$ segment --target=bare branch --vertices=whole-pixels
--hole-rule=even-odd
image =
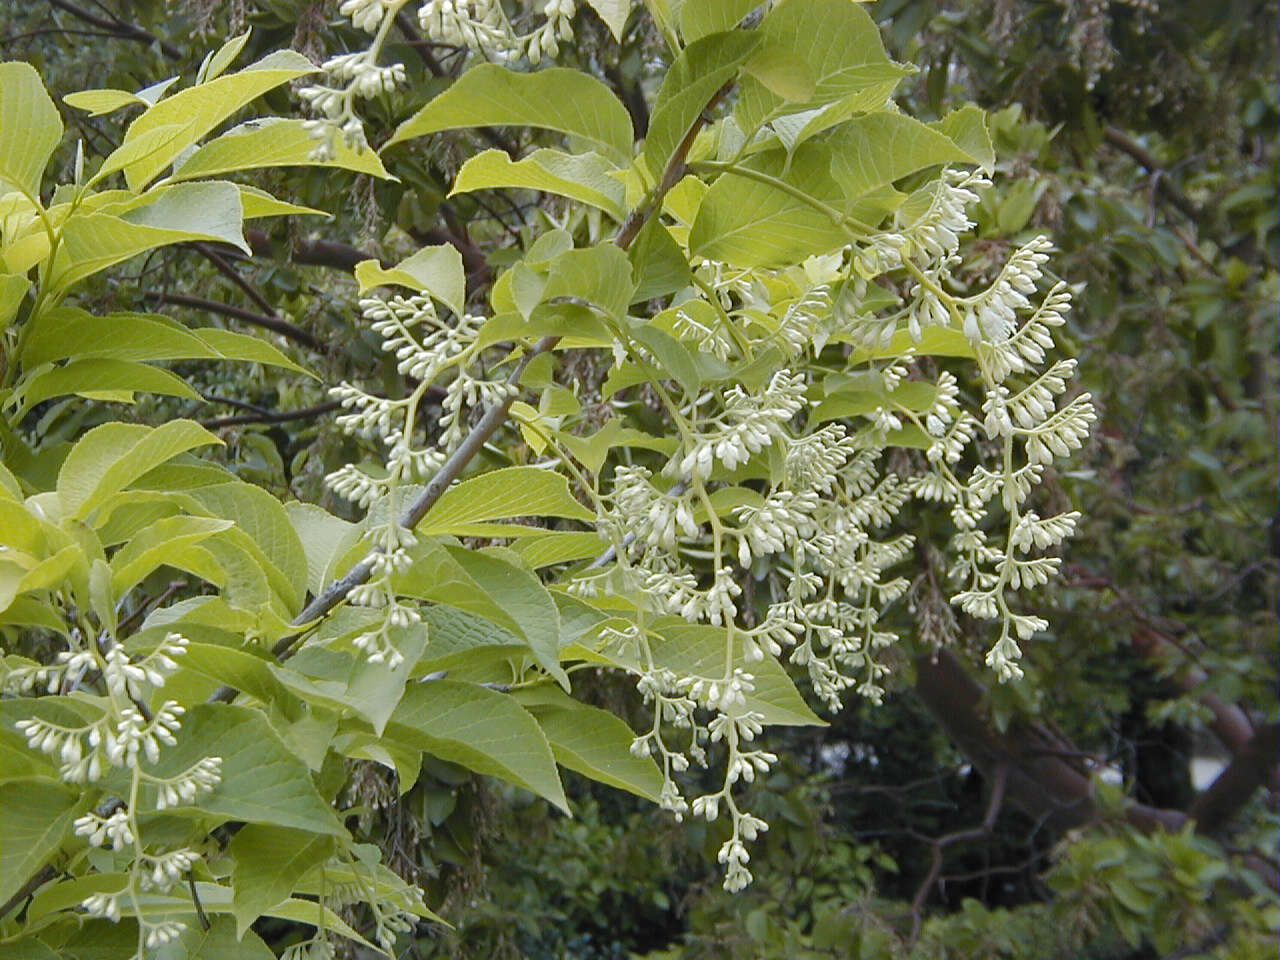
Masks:
[[[144,299],[160,303],[167,303],[221,314],[279,334],[316,352],[323,352],[324,346],[312,333],[281,318],[258,313],[236,306],[185,294],[148,291],[142,294]]]
[[[113,15],[111,19],[99,16],[81,8],[66,0],[49,0],[51,6],[61,9],[83,21],[108,31],[111,35],[148,44],[156,44],[165,56],[173,60],[181,59],[182,53],[177,47],[157,37],[139,26],[121,20]]]

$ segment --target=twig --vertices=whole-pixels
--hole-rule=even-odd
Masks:
[[[277,316],[275,308],[264,296],[212,247],[202,242],[194,242],[190,245],[209,260],[217,270],[227,277],[237,286],[266,314],[272,316]]]
[[[1201,212],[1179,188],[1172,182],[1160,161],[1140,144],[1124,132],[1113,126],[1109,126],[1104,129],[1104,137],[1106,141],[1130,156],[1154,176],[1159,189],[1181,212],[1194,221],[1200,218]]]
[[[959,831],[936,838],[932,845],[932,862],[928,873],[920,885],[911,905],[913,924],[911,939],[912,944],[918,939],[923,921],[923,907],[930,891],[941,874],[944,847],[966,840],[977,839],[987,836],[993,828],[1001,810],[1008,776],[1008,764],[1001,763],[996,768],[988,804],[982,823],[977,827]]]
[[[316,352],[323,352],[323,344],[311,332],[280,318],[266,315],[221,302],[179,293],[147,291],[142,294],[144,299],[160,303],[167,303],[221,314],[279,334]]]
[[[113,15],[111,19],[104,18],[83,9],[65,0],[49,0],[50,4],[67,12],[85,22],[109,31],[111,35],[148,44],[157,44],[162,53],[167,57],[174,60],[181,59],[181,50],[138,26],[119,19]]]
[[[334,400],[321,403],[310,407],[287,411],[279,411],[275,412],[263,410],[259,412],[208,419],[197,421],[208,430],[255,423],[280,423],[320,416],[340,408],[342,402]]]

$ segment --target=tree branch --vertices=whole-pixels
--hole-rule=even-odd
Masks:
[[[1277,755],[1280,751],[1280,724],[1273,723],[1263,727],[1252,737],[1248,745],[1237,754],[1212,784],[1197,796],[1187,814],[1195,820],[1199,832],[1213,834],[1221,831],[1251,798],[1259,786],[1276,778]]]
[[[111,35],[148,44],[157,44],[162,53],[167,57],[174,60],[181,59],[182,54],[179,49],[166,41],[160,39],[143,28],[114,17],[110,19],[96,15],[75,5],[67,0],[49,0],[51,6],[61,9],[81,20],[110,32]]]
[[[341,401],[328,401],[305,408],[288,411],[265,411],[208,419],[199,421],[200,425],[212,429],[258,423],[274,424],[317,417],[340,408]]]
[[[142,294],[144,299],[159,303],[165,303],[218,313],[279,334],[316,352],[324,352],[324,345],[312,333],[281,318],[258,313],[236,306],[185,294],[148,291]]]
[[[1103,131],[1105,140],[1135,160],[1155,177],[1156,189],[1163,193],[1176,207],[1190,219],[1194,221],[1200,219],[1201,213],[1196,206],[1172,181],[1167,170],[1162,166],[1157,158],[1127,134],[1114,126],[1107,126]]]

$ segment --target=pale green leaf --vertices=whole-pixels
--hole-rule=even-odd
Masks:
[[[191,121],[160,126],[150,130],[138,137],[121,145],[105,158],[98,170],[89,181],[89,187],[97,184],[112,174],[120,171],[130,164],[142,160],[164,149],[173,141],[185,135],[191,126]]]
[[[793,100],[779,94],[779,84],[768,84],[753,76],[742,77],[736,114],[741,129],[753,134],[763,123],[788,113],[808,110],[872,93],[872,100],[861,109],[873,109],[883,104],[899,78],[910,71],[891,62],[885,52],[878,27],[866,11],[848,0],[790,0],[773,8],[757,29],[763,40],[762,50],[772,50],[773,63],[804,63],[813,78],[813,86],[802,99]]]
[[[551,261],[546,285],[541,294],[543,301],[552,301],[562,297],[575,301],[584,301],[599,308],[607,315],[616,318],[625,316],[628,305],[632,302],[634,289],[630,262],[625,252],[612,242],[585,248],[568,250],[557,256]]]
[[[250,253],[243,236],[243,217],[239,190],[233,184],[218,182],[176,184],[162,193],[154,203],[133,209],[119,217],[109,214],[95,214],[73,217],[63,230],[62,243],[55,258],[50,284],[64,288],[106,268],[158,247],[185,242],[202,240],[226,243]]]
[[[974,162],[989,172],[994,169],[995,153],[988,129],[985,111],[973,104],[969,104],[947,114],[943,119],[929,126],[947,136]]]
[[[63,96],[63,102],[77,109],[85,111],[94,117],[109,114],[130,105],[149,105],[148,101],[136,94],[124,90],[106,88],[74,92]]]
[[[521,657],[529,652],[525,640],[506,628],[482,616],[443,604],[438,604],[423,609],[423,615],[428,627],[430,642],[414,673],[424,674],[438,670]]]
[[[329,513],[319,506],[294,501],[285,504],[285,509],[304,550],[307,566],[306,587],[312,592],[318,594],[327,581],[327,572],[337,558],[353,545],[358,534],[358,526]]]
[[[667,73],[655,104],[645,143],[645,161],[652,176],[658,177],[666,167],[677,147],[719,89],[736,76],[739,68],[756,49],[761,39],[755,32],[731,32],[709,36],[692,43],[681,52]]]
[[[924,168],[953,162],[981,164],[984,158],[971,155],[948,136],[904,114],[881,112],[852,119],[833,130],[827,141],[832,150],[831,173],[850,197],[860,196]]]
[[[516,699],[535,717],[551,744],[554,755],[559,763],[591,779],[635,794],[656,803],[664,779],[650,756],[636,757],[629,751],[636,734],[623,721],[608,711],[573,700],[559,689],[544,685],[515,693]]]
[[[543,796],[564,811],[569,812],[549,742],[534,718],[510,697],[476,684],[440,680],[409,686],[387,729],[387,736],[415,746],[439,758],[459,764],[481,774],[496,776]]]
[[[355,275],[361,294],[375,286],[393,284],[407,287],[420,293],[429,293],[460,317],[465,311],[465,273],[460,252],[451,243],[422,248],[395,267],[385,269],[375,260],[365,260],[356,265]]]
[[[231,521],[251,539],[270,563],[279,571],[288,590],[284,595],[292,611],[300,608],[308,573],[308,563],[302,544],[284,507],[276,497],[261,488],[241,481],[204,486],[190,492],[189,496],[213,516]]]
[[[314,216],[331,216],[328,212],[314,208],[297,205],[283,201],[258,188],[243,184],[237,184],[241,197],[244,221],[269,217],[297,215]]]
[[[48,399],[71,394],[97,400],[133,403],[136,391],[199,400],[201,396],[181,378],[163,369],[136,362],[110,359],[83,359],[36,373],[23,381],[20,388],[15,394],[20,410],[28,410]]]
[[[604,83],[583,72],[566,68],[552,68],[532,73],[518,73],[493,64],[481,64],[465,72],[449,89],[435,98],[397,129],[388,146],[431,133],[481,125],[517,125],[554,130],[585,140],[594,149],[618,163],[625,163],[630,159],[633,135],[632,122],[624,106]]]
[[[333,157],[319,161],[313,158],[317,142],[305,128],[303,120],[269,117],[244,123],[200,147],[177,167],[170,180],[182,181],[221,175],[230,172],[269,167],[314,166],[349,170],[384,179],[394,179],[386,170],[377,154],[367,147],[359,151],[347,144],[341,136],[335,139]]]
[[[77,307],[63,305],[43,312],[28,328],[20,356],[25,369],[30,370],[43,363],[77,357],[140,361],[205,358],[217,355],[199,339],[173,323],[139,314],[123,313],[95,316]]]
[[[228,40],[217,50],[210,53],[202,63],[197,79],[198,84],[211,81],[222,75],[243,49],[252,34],[252,27],[243,33]]]
[[[411,627],[393,629],[392,641],[404,659],[394,669],[383,663],[372,663],[361,650],[344,651],[317,645],[306,647],[275,671],[281,682],[303,699],[338,711],[340,715],[356,715],[370,724],[377,735],[381,735],[392,712],[402,696],[408,676],[427,647],[426,630]],[[358,610],[356,616],[326,625],[325,634],[335,631],[348,637],[380,625],[381,617],[375,617],[371,623],[366,610]]]
[[[681,32],[687,43],[692,43],[700,38],[713,33],[731,30],[749,13],[761,4],[758,0],[694,0],[681,5],[679,16]]]
[[[72,821],[89,806],[90,796],[55,782],[41,779],[7,782],[0,791],[0,902],[6,901],[36,872],[48,861],[70,834]]]
[[[250,708],[219,703],[194,705],[184,717],[177,745],[166,749],[152,772],[157,777],[173,777],[208,755],[222,758],[221,781],[211,792],[198,797],[194,806],[173,808],[175,813],[274,825],[341,837],[346,833],[333,811],[316,789],[307,766],[287,748],[263,713]]]
[[[596,153],[571,154],[549,149],[541,149],[518,161],[513,161],[504,151],[486,150],[468,159],[456,176],[450,195],[494,188],[516,188],[548,192],[567,197],[601,209],[620,222],[625,215],[625,189],[619,180],[607,174],[617,167]]]
[[[217,358],[257,363],[284,368],[318,380],[316,374],[294,362],[276,347],[260,338],[214,327],[188,329],[189,333],[204,343]]]
[[[182,91],[155,104],[133,122],[126,132],[125,143],[155,128],[174,123],[191,121],[191,126],[186,135],[170,143],[167,148],[127,167],[125,171],[130,190],[139,190],[152,180],[184,150],[206,135],[225,119],[267,91],[316,70],[303,55],[290,51],[279,51],[240,71]]]
[[[119,423],[108,423],[95,428],[80,438],[65,459],[57,476],[57,490],[64,510],[69,516],[83,517],[108,497],[128,486],[144,474],[181,453],[199,446],[221,442],[217,437],[193,421],[176,419],[157,428]]]
[[[463,481],[445,492],[416,528],[420,533],[433,534],[453,533],[458,525],[485,521],[523,517],[556,517],[593,521],[596,515],[572,497],[566,478],[559,474],[533,467],[516,466],[489,472]]]
[[[535,660],[567,690],[569,684],[568,677],[559,663],[560,625],[558,609],[546,588],[534,574],[490,554],[459,548],[445,548],[465,573],[518,625],[518,631],[528,643]]]
[[[596,557],[606,550],[610,545],[595,532],[556,531],[524,537],[512,544],[510,548],[531,568],[538,569],[555,564]]]
[[[231,521],[212,518],[179,516],[161,519],[140,532],[115,554],[111,559],[112,589],[115,596],[120,597],[154,570],[166,564],[180,567],[185,549],[233,526]]]
[[[689,236],[690,249],[696,254],[746,267],[788,265],[848,244],[855,229],[840,219],[850,212],[846,193],[830,175],[831,154],[824,144],[805,143],[789,156],[784,150],[772,150],[750,158],[748,165],[762,174],[779,180],[790,189],[731,173],[720,176],[709,189],[700,206]],[[827,209],[796,195],[799,191]]]
[[[626,22],[632,6],[631,0],[587,0],[588,5],[593,9],[609,28],[611,33],[616,41],[621,42]]]
[[[234,836],[229,850],[236,863],[232,871],[233,907],[237,935],[241,935],[262,913],[289,897],[293,892],[297,881],[314,866],[325,861],[334,850],[333,837],[271,825],[248,824]]]
[[[61,119],[36,70],[29,64],[21,62],[0,62],[0,195],[17,188],[33,198],[39,195],[42,175],[51,155],[61,139],[63,129]]]
[[[0,273],[0,331],[8,326],[13,319],[32,283],[24,276]]]

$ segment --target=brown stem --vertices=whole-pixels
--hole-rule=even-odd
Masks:
[[[1213,783],[1196,797],[1187,814],[1196,821],[1198,832],[1213,834],[1221,830],[1253,796],[1259,786],[1276,778],[1277,755],[1280,750],[1280,724],[1272,723],[1259,729],[1244,749],[1240,750]]]
[[[49,0],[51,6],[64,10],[82,21],[109,31],[111,35],[148,44],[157,44],[162,53],[170,59],[180,59],[182,55],[180,50],[166,41],[160,39],[141,27],[116,18],[108,19],[89,12],[65,0]]]
[[[317,417],[340,408],[342,401],[327,401],[310,407],[287,411],[265,411],[201,420],[200,424],[209,429],[215,429],[247,424],[262,423],[270,424]]]

